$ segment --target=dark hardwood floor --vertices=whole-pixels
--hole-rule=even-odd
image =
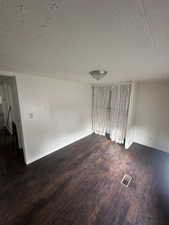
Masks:
[[[7,148],[1,145],[0,153],[0,225],[169,225],[169,154],[154,150],[140,145],[134,144],[129,151],[124,151],[123,147],[112,143],[104,137],[96,135],[91,135],[83,139],[36,162],[26,167],[20,162],[12,151],[13,145]],[[124,187],[120,182],[124,174],[127,173],[133,177],[133,181],[128,188]]]

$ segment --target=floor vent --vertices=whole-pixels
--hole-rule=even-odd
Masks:
[[[128,187],[132,179],[133,178],[129,175],[125,174],[121,181],[121,185],[122,184],[126,187]]]

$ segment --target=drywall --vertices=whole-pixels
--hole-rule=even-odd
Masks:
[[[131,85],[131,92],[129,105],[128,116],[127,126],[126,133],[125,148],[127,149],[132,145],[134,137],[134,130],[135,114],[136,97],[136,90],[137,84],[136,82],[132,82]]]
[[[136,90],[135,97],[136,98],[135,105],[135,115],[134,122],[132,128],[134,131],[133,141],[151,147],[168,152],[169,152],[169,81],[155,81],[151,82],[138,82],[136,86]]]
[[[32,76],[18,76],[16,78],[20,107],[25,149],[24,150],[26,163],[28,164],[75,141],[88,135],[92,132],[91,127],[91,122],[92,90],[90,85],[81,84],[67,81],[62,81],[52,78],[48,78]]]
[[[16,80],[13,76],[10,80],[11,95],[12,101],[12,119],[15,124],[16,124],[18,137],[19,147],[20,149],[24,149],[23,136],[22,126],[21,121],[20,109],[19,104],[17,88],[16,84]]]

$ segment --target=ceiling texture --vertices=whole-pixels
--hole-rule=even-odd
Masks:
[[[89,74],[90,70],[104,69],[108,71],[108,74],[101,82],[109,84],[120,81],[138,80],[163,79],[169,78],[169,0],[0,0],[0,72],[6,74],[13,74],[17,73],[53,77],[60,79],[72,80],[89,83],[93,81]]]

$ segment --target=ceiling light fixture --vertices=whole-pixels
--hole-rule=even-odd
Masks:
[[[109,73],[105,70],[94,70],[89,72],[92,77],[96,80],[99,80],[106,76],[107,73]]]

